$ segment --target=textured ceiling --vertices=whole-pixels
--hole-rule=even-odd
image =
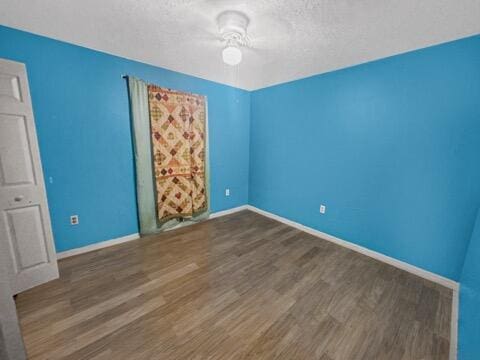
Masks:
[[[313,75],[480,33],[480,0],[253,0],[247,1],[219,0],[0,0],[0,23],[5,25],[147,63],[250,90]],[[222,42],[219,38],[215,20],[218,14],[226,9],[241,10],[249,16],[250,48],[244,50],[244,60],[237,68],[224,65],[221,59]]]

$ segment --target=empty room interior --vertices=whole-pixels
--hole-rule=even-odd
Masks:
[[[216,360],[230,359],[339,360],[480,360],[480,0],[248,0],[82,0],[0,0],[0,360]]]

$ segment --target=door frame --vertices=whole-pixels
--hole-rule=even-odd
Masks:
[[[6,266],[8,259],[6,259],[7,254],[0,252],[0,357],[4,358],[7,360],[26,360],[26,353],[22,335],[17,315],[15,303]]]

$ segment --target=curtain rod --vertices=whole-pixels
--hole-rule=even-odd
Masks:
[[[195,93],[191,92],[184,91],[172,89],[171,88],[167,88],[168,90],[180,92],[187,94],[188,94],[196,96],[202,96],[206,98],[208,97],[205,95]],[[128,79],[129,77],[129,75],[123,74],[121,76],[122,79]],[[150,83],[142,79],[138,79],[140,80],[146,83],[146,84],[150,84]],[[160,85],[152,84],[155,86],[159,86]]]

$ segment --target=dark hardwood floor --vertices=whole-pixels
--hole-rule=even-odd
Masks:
[[[60,279],[21,294],[16,299],[29,359],[195,359],[319,359],[323,360],[422,359],[448,359],[452,294],[450,290],[385,264],[251,212],[245,211],[184,228],[59,261]]]

